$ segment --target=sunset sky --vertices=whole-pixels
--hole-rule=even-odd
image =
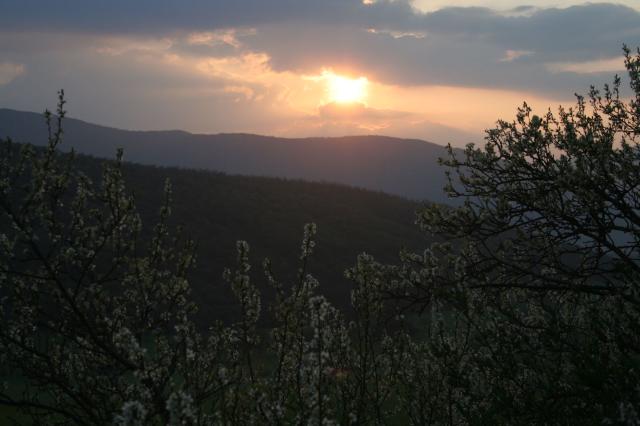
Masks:
[[[202,133],[241,132],[285,136],[323,136],[377,134],[418,138],[457,145],[481,139],[485,128],[491,127],[497,118],[510,119],[523,100],[542,111],[572,102],[574,92],[585,93],[591,84],[602,85],[624,70],[621,47],[624,42],[634,48],[640,45],[640,0],[596,4],[579,1],[441,0],[282,0],[185,1],[157,0],[67,0],[54,3],[40,0],[5,0],[0,7],[0,107],[35,111],[54,106],[56,89],[65,88],[70,116],[105,125],[131,129],[180,129]]]

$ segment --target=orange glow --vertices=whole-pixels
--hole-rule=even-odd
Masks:
[[[327,83],[327,90],[330,102],[345,103],[363,102],[366,98],[368,81],[365,77],[360,77],[356,79],[353,79],[337,75],[330,72],[324,72],[323,76]]]
[[[356,69],[346,70],[342,73],[326,67],[315,74],[301,74],[290,71],[279,71],[271,68],[269,55],[262,53],[250,53],[221,57],[201,57],[176,54],[163,45],[151,45],[144,49],[140,47],[129,55],[150,69],[161,68],[181,76],[197,75],[211,78],[211,87],[168,87],[156,93],[158,99],[170,96],[176,99],[196,99],[202,103],[221,95],[234,104],[241,104],[252,120],[244,120],[239,124],[232,120],[219,120],[214,126],[207,120],[189,122],[189,130],[202,133],[242,131],[292,137],[373,133],[430,140],[439,143],[451,142],[459,147],[471,139],[455,134],[448,136],[447,129],[434,129],[428,123],[449,127],[453,130],[475,135],[473,141],[482,140],[485,129],[494,127],[497,118],[510,119],[524,100],[539,113],[550,107],[555,110],[558,104],[574,104],[571,97],[552,97],[537,93],[472,87],[439,86],[433,85],[409,86],[395,85],[377,81],[373,74],[370,79]],[[126,55],[127,51],[119,52],[120,45],[114,44],[97,53],[105,56]],[[193,42],[210,42],[205,36],[199,34],[189,39]],[[4,72],[0,62],[0,84]],[[147,128],[158,128],[154,120]],[[226,117],[225,110],[216,113]]]

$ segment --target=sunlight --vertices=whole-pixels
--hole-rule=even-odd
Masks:
[[[330,101],[338,103],[342,103],[363,102],[366,96],[366,90],[368,83],[367,78],[361,77],[353,79],[337,75],[330,72],[325,72],[323,75],[327,82],[327,90]]]

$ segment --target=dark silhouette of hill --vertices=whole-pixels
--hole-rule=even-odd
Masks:
[[[396,261],[401,248],[420,249],[429,243],[414,224],[414,213],[420,204],[395,196],[341,185],[262,177],[232,176],[216,172],[138,165],[125,162],[123,169],[128,189],[134,192],[146,231],[156,222],[163,197],[164,179],[170,178],[173,188],[173,206],[172,225],[183,225],[187,234],[196,239],[198,260],[191,278],[195,299],[201,307],[199,316],[203,324],[210,323],[211,319],[230,319],[237,314],[230,290],[221,277],[225,267],[233,268],[236,256],[235,242],[242,238],[251,245],[252,274],[262,286],[267,303],[270,297],[261,269],[262,258],[268,257],[272,260],[274,273],[286,283],[292,283],[297,272],[303,224],[314,221],[318,227],[317,246],[308,271],[321,281],[321,291],[339,306],[348,307],[352,285],[343,277],[344,270],[355,264],[356,256],[364,251],[385,262]],[[95,181],[99,181],[104,160],[78,155],[77,166]]]
[[[96,125],[73,119],[65,119],[65,149],[74,148],[79,152],[104,158],[113,158],[118,147],[124,147],[126,160],[144,164],[212,170],[235,174],[291,178],[339,183],[399,195],[417,200],[447,201],[442,189],[445,183],[444,172],[437,162],[437,158],[445,155],[444,147],[424,141],[377,136],[353,136],[333,138],[313,138],[291,139],[244,134],[225,134],[207,135],[193,134],[181,131],[127,131]],[[41,114],[0,109],[0,137],[10,137],[19,142],[44,143],[46,128]]]

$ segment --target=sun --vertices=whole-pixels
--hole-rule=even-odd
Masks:
[[[327,90],[328,96],[331,102],[340,103],[349,103],[362,102],[366,99],[368,81],[366,77],[361,77],[353,79],[327,72],[323,74],[327,84]]]

